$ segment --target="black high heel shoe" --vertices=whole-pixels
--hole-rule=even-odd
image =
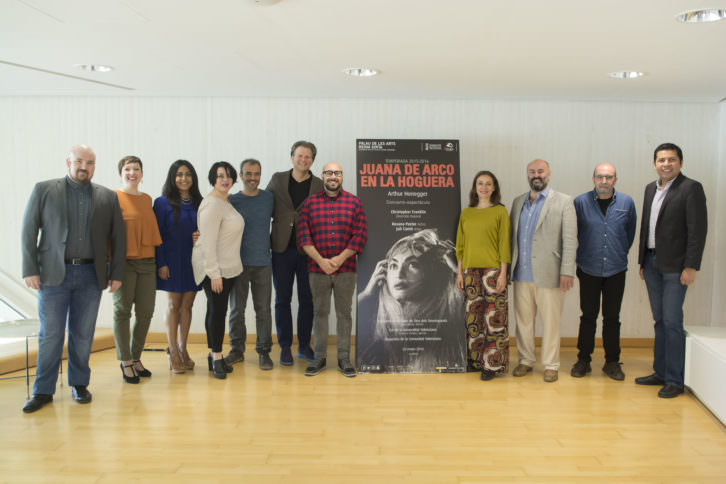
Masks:
[[[132,364],[136,373],[139,377],[151,377],[152,375],[151,371],[150,371],[144,367],[140,360],[133,360]]]
[[[213,360],[211,354],[212,353],[209,353],[207,358],[209,371],[214,371],[214,363],[217,361],[221,361],[219,360]],[[226,373],[229,373],[233,372],[233,367],[227,364],[224,360],[224,358],[221,358],[222,363],[222,367]]]
[[[135,368],[134,370],[133,364],[129,365],[125,365],[122,363],[120,363],[120,366],[122,373],[123,378],[126,383],[133,384],[139,384],[139,377],[136,373]],[[133,376],[127,376],[124,368],[129,368],[133,374]]]

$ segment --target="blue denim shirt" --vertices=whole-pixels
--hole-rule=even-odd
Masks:
[[[604,216],[597,201],[597,192],[593,190],[578,196],[574,202],[577,216],[578,234],[578,246],[576,260],[577,266],[584,272],[592,276],[601,277],[608,277],[623,271],[627,270],[627,256],[634,239],[637,219],[635,206],[632,198],[624,193],[614,192],[612,200]]]
[[[521,282],[534,282],[533,270],[531,262],[533,237],[540,213],[550,189],[548,185],[546,189],[539,193],[534,203],[530,203],[529,197],[524,201],[518,222],[517,235],[517,248],[518,246],[517,263],[513,272],[513,280]]]

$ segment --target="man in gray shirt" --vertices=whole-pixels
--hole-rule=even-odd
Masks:
[[[272,280],[270,233],[270,225],[274,208],[274,196],[271,192],[259,189],[261,174],[261,165],[257,159],[245,159],[240,166],[240,178],[243,184],[243,190],[229,197],[229,201],[244,218],[245,224],[241,246],[241,258],[244,268],[242,274],[238,275],[230,294],[230,305],[229,328],[231,350],[225,360],[228,364],[243,361],[246,337],[245,311],[249,289],[251,289],[256,318],[256,350],[259,355],[259,365],[261,370],[272,370],[273,363],[269,355],[272,346],[271,331],[271,302]]]
[[[21,237],[22,255],[22,274],[27,286],[38,291],[38,309],[40,324],[36,378],[33,388],[34,396],[22,407],[25,413],[35,412],[53,400],[62,355],[66,324],[68,328],[68,381],[72,389],[72,397],[79,403],[90,403],[92,397],[87,388],[90,378],[89,358],[102,291],[108,286],[111,293],[121,286],[126,253],[126,239],[125,226],[116,194],[110,190],[90,182],[94,174],[96,155],[90,147],[83,145],[73,146],[66,160],[68,175],[62,178],[39,182],[34,188],[27,205],[23,220]]]

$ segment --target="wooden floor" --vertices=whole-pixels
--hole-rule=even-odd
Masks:
[[[568,375],[577,350],[563,349],[560,382],[544,384],[540,367],[524,378],[502,377],[482,383],[476,374],[392,375],[361,375],[349,380],[332,368],[315,377],[304,377],[305,362],[296,361],[293,367],[280,367],[274,351],[275,369],[264,373],[258,369],[254,348],[247,348],[248,361],[238,364],[226,382],[212,379],[206,370],[204,345],[194,345],[192,353],[199,365],[193,373],[170,376],[163,353],[144,353],[144,361],[155,375],[138,385],[123,384],[114,351],[95,352],[91,359],[93,403],[81,406],[72,401],[68,386],[59,387],[54,402],[33,415],[22,414],[26,383],[21,379],[0,382],[0,482],[84,483],[137,482],[367,483],[582,482],[593,483],[726,482],[726,430],[690,393],[670,401],[656,398],[657,387],[635,386],[632,378],[649,373],[650,351],[633,347],[622,350],[626,382],[615,382],[601,374],[602,355],[595,356],[592,375],[578,381]]]

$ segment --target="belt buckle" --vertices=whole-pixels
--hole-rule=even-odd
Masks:
[[[81,265],[82,258],[71,258],[71,265]]]

